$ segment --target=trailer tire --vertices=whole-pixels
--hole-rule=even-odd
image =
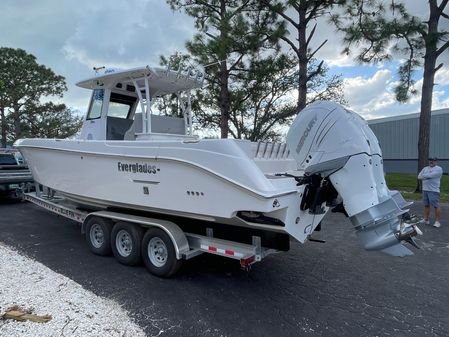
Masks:
[[[125,222],[117,222],[114,226],[112,230],[111,237],[111,245],[113,254],[116,259],[121,263],[125,265],[133,266],[138,264],[141,260],[141,245],[143,233],[143,230],[140,226]]]
[[[86,222],[85,227],[85,236],[87,244],[91,252],[97,255],[104,256],[111,255],[112,251],[110,241],[112,225],[112,221],[101,217],[93,216]]]
[[[172,241],[166,232],[158,228],[150,228],[144,236],[142,243],[142,259],[147,269],[154,275],[167,278],[173,276],[178,271],[182,264],[182,261],[177,259],[176,256],[175,248]]]

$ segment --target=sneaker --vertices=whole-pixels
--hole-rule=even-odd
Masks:
[[[421,224],[430,225],[430,223],[428,219],[422,219],[420,222]]]
[[[433,227],[439,228],[441,226],[440,222],[436,221],[433,225]]]

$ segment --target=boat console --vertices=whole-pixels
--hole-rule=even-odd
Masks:
[[[192,134],[190,90],[201,87],[204,77],[204,73],[193,68],[181,69],[175,71],[168,69],[152,68],[140,68],[124,71],[113,69],[107,69],[93,78],[79,82],[78,86],[93,90],[89,107],[82,129],[80,138],[87,140],[134,140],[161,139],[165,137],[169,139],[180,138],[194,138]],[[175,105],[178,110],[172,115],[154,114],[153,110],[155,101],[163,96],[176,101]]]

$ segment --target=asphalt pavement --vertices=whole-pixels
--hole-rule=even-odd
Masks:
[[[303,245],[293,241],[289,252],[272,255],[254,266],[250,272],[242,271],[236,261],[209,255],[203,255],[185,262],[178,276],[173,279],[161,279],[149,274],[143,266],[129,267],[121,265],[111,257],[99,257],[90,253],[77,223],[55,215],[26,202],[10,203],[2,201],[0,205],[0,241],[35,259],[57,272],[67,276],[98,295],[113,299],[122,305],[149,336],[233,336],[396,336],[449,336],[449,205],[443,205],[442,227],[420,226],[424,234],[418,240],[422,250],[413,249],[416,255],[404,258],[395,258],[379,252],[366,252],[359,245],[349,220],[341,214],[328,214],[323,223],[323,230],[314,236],[327,240],[325,244],[309,242]],[[422,210],[419,201],[411,210],[418,214]]]

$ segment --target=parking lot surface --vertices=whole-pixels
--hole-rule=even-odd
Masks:
[[[449,205],[443,205],[442,227],[438,229],[428,226],[420,227],[425,234],[418,239],[421,250],[412,249],[416,255],[404,258],[395,258],[379,252],[366,252],[359,245],[349,220],[340,214],[328,214],[323,223],[323,230],[313,236],[326,240],[325,244],[309,242],[303,245],[293,241],[289,252],[272,255],[254,266],[249,273],[241,270],[237,261],[204,254],[186,262],[175,279],[160,279],[148,273],[143,266],[129,267],[121,265],[112,258],[91,255],[77,223],[57,216],[28,203],[8,203],[3,201],[0,205],[0,241],[37,260],[53,270],[70,278],[98,295],[113,299],[124,307],[149,336],[384,336],[449,336],[449,220]],[[418,214],[421,212],[421,205],[418,201],[411,210]]]

